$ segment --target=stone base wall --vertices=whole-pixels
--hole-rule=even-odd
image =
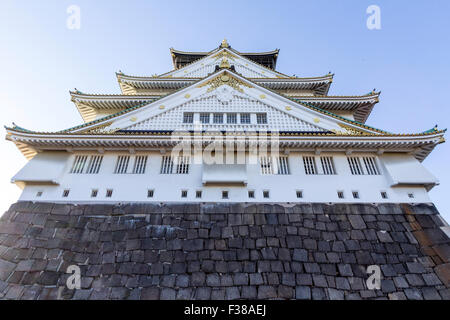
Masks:
[[[187,204],[73,205],[46,203],[17,202],[0,219],[0,299],[446,299],[450,299],[450,239],[442,230],[445,224],[434,206],[429,204],[295,204]],[[367,269],[372,264],[381,269],[381,289],[369,290],[366,282],[369,276]],[[65,285],[71,275],[66,271],[72,264],[80,267],[81,289],[70,289]]]

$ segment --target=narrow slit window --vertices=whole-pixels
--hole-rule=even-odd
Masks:
[[[270,194],[268,190],[264,190],[263,193],[263,198],[269,198]]]
[[[153,198],[154,196],[154,190],[152,189],[148,189],[147,192],[147,198]]]
[[[196,197],[197,199],[202,198],[202,191],[201,190],[197,190],[196,193]]]
[[[359,199],[359,192],[357,191],[353,191],[352,194],[354,199]]]
[[[107,189],[106,193],[106,197],[109,198],[111,198],[113,194],[113,190],[111,189]]]
[[[303,191],[299,190],[297,190],[296,193],[296,197],[299,198],[303,198]]]
[[[222,199],[228,199],[229,197],[229,192],[227,191],[222,191]]]
[[[83,173],[84,168],[88,158],[88,156],[76,156],[74,160],[74,162],[70,171],[70,173],[76,174],[80,174]]]
[[[325,175],[335,175],[336,173],[334,164],[333,159],[332,157],[320,157],[323,173]]]
[[[182,190],[181,193],[181,197],[183,198],[187,198],[188,191],[186,190]]]
[[[128,169],[129,159],[130,161],[130,156],[118,156],[114,172],[116,174],[126,174]]]
[[[255,198],[255,192],[253,190],[249,190],[248,193],[248,198]]]
[[[315,159],[315,157],[311,156],[303,156],[303,158],[305,173],[308,175],[313,175],[317,174],[317,169]]]
[[[148,156],[136,156],[135,159],[133,170],[133,174],[144,174],[146,169],[147,162]]]
[[[381,191],[380,194],[381,194],[381,198],[384,199],[388,199],[388,196],[386,191]]]
[[[65,189],[63,192],[62,197],[68,197],[70,192],[70,190],[69,189]]]
[[[342,191],[337,191],[337,195],[339,199],[344,199],[344,192]]]
[[[103,159],[103,156],[91,156],[90,159],[86,172],[88,174],[98,174],[100,169],[101,164]]]

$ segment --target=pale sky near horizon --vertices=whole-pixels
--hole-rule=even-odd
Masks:
[[[246,52],[265,51],[280,48],[277,69],[281,72],[302,77],[326,75],[329,71],[336,74],[329,95],[363,95],[374,89],[381,90],[380,101],[367,121],[369,125],[395,133],[415,133],[427,130],[438,124],[440,129],[450,127],[450,113],[448,105],[448,95],[450,91],[450,18],[450,1],[350,1],[272,1],[260,0],[224,1],[110,1],[65,0],[43,1],[3,0],[0,4],[0,91],[1,125],[9,125],[13,122],[25,128],[41,131],[54,131],[80,124],[82,120],[70,98],[68,91],[76,88],[85,93],[121,93],[114,73],[119,70],[132,75],[145,75],[160,74],[172,69],[169,47],[187,51],[208,51],[217,47],[224,37],[237,50]],[[430,196],[446,220],[450,223],[450,172],[449,168],[450,151],[449,142],[438,146],[423,163],[442,182],[430,192]],[[11,178],[27,161],[11,142],[0,139],[1,162],[0,179],[0,215],[19,197],[20,189],[9,182]],[[381,30],[369,30],[366,26],[368,5],[378,5],[381,10]],[[69,30],[65,24],[69,15],[66,11],[71,4],[81,8],[81,29]]]

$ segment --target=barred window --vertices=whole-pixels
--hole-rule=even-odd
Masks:
[[[297,190],[296,193],[297,198],[303,198],[303,191],[301,190]]]
[[[106,192],[106,196],[107,198],[111,198],[113,193],[113,189],[107,189]]]
[[[97,197],[98,193],[98,189],[92,189],[91,192],[91,197],[93,198]]]
[[[181,156],[177,157],[175,163],[171,156],[163,156],[162,159],[161,168],[160,173],[163,174],[188,174],[189,172],[190,157],[188,156]]]
[[[250,114],[248,113],[241,113],[240,116],[240,123],[243,124],[249,124],[251,123],[250,118]]]
[[[336,173],[332,157],[322,157],[320,158],[323,172],[323,174],[328,175],[332,175],[336,174]]]
[[[188,156],[180,156],[177,158],[177,162],[176,173],[179,174],[187,174],[189,173],[189,169],[190,157]]]
[[[258,124],[267,124],[267,114],[265,113],[260,113],[256,114],[257,125]]]
[[[130,156],[118,156],[114,172],[116,174],[125,174],[127,173]]]
[[[182,198],[186,198],[187,197],[188,191],[186,190],[182,190],[181,192],[181,196]]]
[[[70,192],[70,190],[68,189],[67,189],[63,190],[62,198],[63,197],[68,197]]]
[[[213,123],[218,124],[224,123],[223,122],[223,114],[221,113],[214,113],[213,118]]]
[[[353,198],[355,199],[359,199],[359,192],[357,191],[352,191]]]
[[[277,157],[277,162],[278,166],[277,171],[278,174],[285,175],[289,174],[288,159],[288,157],[286,156],[280,156],[282,157]]]
[[[193,115],[194,117],[193,113],[184,113],[183,116],[183,123],[193,123]]]
[[[210,114],[208,113],[201,113],[200,116],[200,122],[203,124],[209,124],[210,120]]]
[[[266,175],[268,175],[273,174],[273,170],[272,159],[273,158],[264,156],[260,158],[260,160],[261,174]]]
[[[340,199],[344,199],[344,192],[342,191],[337,191],[338,198]]]
[[[202,198],[202,191],[201,190],[197,190],[196,193],[196,198]]]
[[[380,172],[376,163],[376,161],[375,157],[363,157],[363,161],[368,175],[380,175]]]
[[[173,161],[171,156],[163,156],[162,158],[160,174],[171,174],[173,169]]]
[[[133,170],[133,174],[143,174],[145,173],[148,156],[136,156],[135,159]]]
[[[307,175],[313,175],[317,174],[317,169],[315,159],[313,156],[303,156],[303,160],[304,164],[305,172]]]
[[[364,174],[362,169],[359,157],[347,157],[347,158],[350,168],[352,175],[362,175]]]
[[[103,158],[103,156],[91,156],[90,159],[86,172],[88,174],[98,174]]]
[[[237,122],[237,117],[236,113],[228,113],[227,116],[227,123],[230,124],[236,124]]]
[[[147,197],[149,198],[153,198],[154,194],[154,190],[152,189],[148,189],[147,192]]]
[[[229,192],[227,191],[222,191],[222,199],[228,199],[229,197]]]
[[[255,192],[253,190],[249,190],[248,193],[248,197],[251,198],[255,198]]]
[[[388,199],[388,196],[386,191],[382,191],[380,192],[382,199]]]
[[[268,190],[264,190],[263,193],[263,198],[269,198],[270,196],[270,194]]]
[[[70,171],[70,173],[76,174],[80,174],[83,173],[84,168],[88,158],[88,156],[76,156],[74,160],[74,162]]]

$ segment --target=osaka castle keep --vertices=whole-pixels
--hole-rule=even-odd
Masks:
[[[83,120],[82,124],[55,132],[35,131],[15,125],[6,127],[6,136],[29,161],[11,180],[23,190],[20,197],[0,219],[0,299],[404,299],[450,299],[450,249],[449,228],[431,201],[428,192],[440,182],[422,163],[436,146],[444,142],[444,131],[435,127],[419,133],[393,133],[366,124],[381,92],[372,91],[361,95],[329,96],[334,74],[313,77],[290,76],[276,70],[279,50],[255,53],[237,51],[225,40],[210,52],[188,52],[170,49],[174,69],[161,75],[141,76],[116,73],[121,94],[93,94],[74,90],[69,93]],[[81,288],[66,287],[67,268],[72,265],[81,267]],[[374,287],[367,283],[369,265],[380,270],[381,282]]]

